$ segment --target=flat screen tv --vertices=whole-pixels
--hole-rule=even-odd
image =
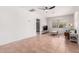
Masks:
[[[48,30],[48,26],[46,25],[47,26],[43,26],[43,31]]]

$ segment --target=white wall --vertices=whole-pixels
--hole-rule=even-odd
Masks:
[[[78,45],[79,43],[79,11],[76,11],[74,14],[74,25],[77,31],[78,35]]]
[[[66,28],[59,28],[61,29],[57,28],[52,28],[53,23],[52,25],[52,23],[57,21],[60,20],[58,21],[63,21],[67,23],[67,24],[71,24],[69,23],[73,24],[74,27],[74,16],[72,15],[68,15],[64,16],[52,17],[47,18],[47,22],[49,29],[50,33],[52,30],[58,30],[60,32],[58,33],[63,33],[65,29]]]
[[[74,25],[77,30],[78,27],[78,18],[79,12],[75,12],[74,15]]]
[[[48,17],[54,17],[66,15],[71,14],[73,14],[74,10],[73,6],[56,6],[55,8],[48,11],[47,16]]]
[[[30,11],[23,9],[25,8],[15,7],[0,7],[0,45],[9,43],[10,42],[11,42],[19,40],[26,38],[33,37],[31,36],[36,36],[36,19],[38,18],[42,20],[44,19],[43,16],[42,16],[36,12],[28,12]],[[44,25],[42,22],[42,27]]]

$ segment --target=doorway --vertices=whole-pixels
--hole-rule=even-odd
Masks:
[[[36,19],[36,33],[39,34],[40,34],[40,19]]]

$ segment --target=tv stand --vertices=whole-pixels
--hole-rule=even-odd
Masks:
[[[44,34],[48,33],[48,30],[46,30],[41,33]]]

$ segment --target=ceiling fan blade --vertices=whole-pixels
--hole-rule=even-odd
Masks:
[[[53,6],[48,9],[52,9],[56,7],[54,6]]]
[[[39,9],[44,10],[46,10],[46,7],[39,7]]]

